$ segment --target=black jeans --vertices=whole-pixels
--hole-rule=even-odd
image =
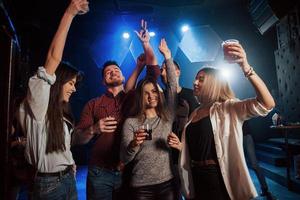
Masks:
[[[138,200],[178,200],[179,195],[178,193],[178,189],[176,188],[176,184],[174,179],[167,181],[159,184],[147,186],[136,187],[132,188],[133,199]]]
[[[196,196],[195,200],[201,199],[202,200],[230,200],[230,198],[228,194],[221,174],[220,169],[218,165],[209,165],[207,166],[197,167],[193,167],[192,170],[193,179]]]

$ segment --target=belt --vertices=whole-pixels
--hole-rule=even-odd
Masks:
[[[211,165],[218,165],[218,163],[214,160],[207,160],[199,161],[191,160],[191,163],[192,167],[199,167]]]
[[[72,166],[71,165],[69,166],[65,169],[61,171],[57,172],[48,172],[50,173],[46,172],[47,173],[41,172],[37,172],[37,176],[42,177],[60,177],[65,175],[71,171],[72,170]]]

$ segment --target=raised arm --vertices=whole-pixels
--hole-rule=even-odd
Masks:
[[[257,96],[257,100],[267,109],[269,110],[275,107],[275,102],[267,87],[261,78],[256,74],[254,70],[249,64],[246,55],[246,53],[243,48],[240,44],[232,44],[230,45],[229,46],[229,55],[234,56],[237,58],[234,62],[238,63],[240,66],[244,74],[248,79],[252,85],[255,90]]]
[[[67,36],[69,29],[74,17],[78,14],[79,11],[83,11],[87,8],[88,2],[85,0],[72,0],[65,12],[61,20],[57,30],[49,48],[46,61],[44,65],[45,69],[48,74],[53,75],[55,72],[58,66],[61,61],[65,44]]]
[[[135,31],[135,32],[140,40],[142,44],[146,58],[146,65],[157,65],[158,63],[153,50],[152,46],[150,44],[150,36],[147,27],[147,22],[145,20],[141,20],[141,30],[139,32]]]
[[[143,69],[146,63],[146,61],[145,54],[140,54],[138,58],[137,59],[137,63],[135,68],[133,72],[129,78],[125,85],[125,91],[126,93],[131,90],[135,88],[137,79],[138,79],[138,77]]]
[[[166,86],[167,92],[167,104],[169,107],[172,115],[174,118],[175,110],[175,101],[177,93],[177,85],[175,73],[175,67],[173,61],[171,57],[171,53],[164,38],[162,38],[160,44],[159,49],[163,56],[164,56],[166,65],[166,69],[167,77],[168,81]]]

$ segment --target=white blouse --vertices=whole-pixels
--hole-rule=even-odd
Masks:
[[[48,75],[44,67],[39,67],[37,74],[30,78],[29,83],[29,87],[27,97],[28,106],[26,106],[30,108],[26,109],[24,103],[21,104],[19,111],[19,118],[22,128],[27,135],[27,142],[25,150],[25,156],[28,162],[35,167],[36,167],[39,172],[57,172],[65,169],[69,165],[73,165],[74,161],[70,150],[71,144],[71,135],[66,123],[65,118],[64,121],[65,144],[66,150],[63,152],[54,152],[46,154],[47,136],[47,132],[46,115],[48,107],[50,92],[51,85],[55,84],[56,76],[54,75]]]
[[[242,126],[245,120],[259,116],[265,116],[272,110],[268,110],[254,98],[242,100],[234,99],[230,99],[222,103],[217,102],[212,105],[210,109],[210,118],[213,132],[216,151],[220,168],[227,191],[231,199],[242,200],[247,200],[256,197],[257,193],[248,171],[244,155],[243,146],[243,135]],[[182,141],[183,147],[179,159],[179,164],[180,166],[179,171],[182,184],[182,192],[187,197],[194,197],[194,190],[190,163],[190,159],[187,145],[185,141],[185,132],[187,125],[192,121],[189,121],[186,125],[182,135]]]

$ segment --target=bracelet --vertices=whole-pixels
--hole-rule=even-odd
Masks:
[[[255,74],[255,72],[253,68],[254,67],[250,67],[250,69],[246,72],[244,72],[244,76],[247,78],[248,78],[253,75]]]

